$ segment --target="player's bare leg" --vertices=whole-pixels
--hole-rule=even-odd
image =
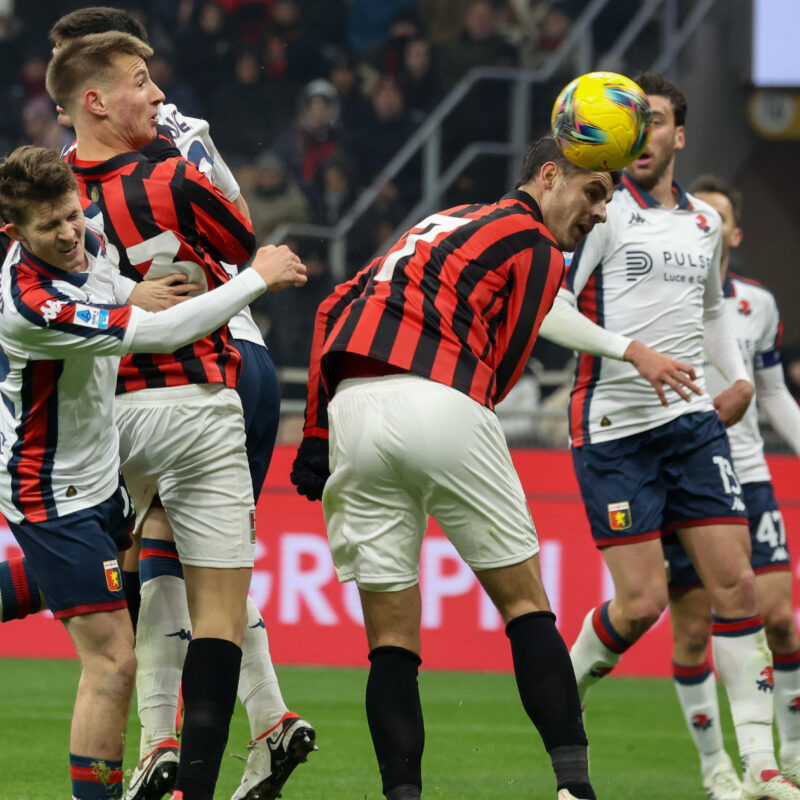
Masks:
[[[90,613],[64,619],[64,625],[76,648],[81,664],[81,674],[74,708],[70,737],[70,770],[75,796],[120,798],[122,789],[122,762],[128,711],[133,688],[136,663],[133,647],[133,633],[127,611],[123,608],[112,611]]]
[[[534,555],[519,564],[476,572],[477,577],[501,614],[510,642],[517,684],[523,707],[539,732],[552,762],[559,792],[569,792],[568,796],[593,800],[595,796],[588,775],[587,743],[582,720],[579,697],[567,647],[557,630],[541,577],[539,555]]]
[[[670,612],[674,645],[672,654],[674,683],[688,729],[699,755],[704,789],[713,800],[738,800],[741,796],[741,783],[723,743],[716,680],[708,660],[708,646],[711,635],[711,609],[707,592],[699,586],[670,596]]]
[[[772,732],[773,712],[773,670],[755,590],[755,578],[750,563],[751,553],[749,531],[745,525],[712,525],[678,530],[678,535],[710,595],[714,615],[712,619],[712,645],[717,671],[726,688],[744,769],[742,800],[774,795],[800,800],[800,791],[780,776],[775,758]]]
[[[580,633],[570,650],[570,654],[582,702],[590,687],[614,668],[625,651],[653,625],[666,606],[668,597],[661,540],[654,539],[635,543],[603,548],[602,552],[614,582],[615,594],[613,599],[589,611],[584,620]]]

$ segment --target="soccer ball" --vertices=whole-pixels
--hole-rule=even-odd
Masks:
[[[561,91],[554,104],[551,117],[552,133],[565,156],[579,167],[592,170],[618,170],[632,162],[644,151],[649,140],[652,111],[646,96],[635,82],[620,74],[609,72],[591,72],[574,79]]]

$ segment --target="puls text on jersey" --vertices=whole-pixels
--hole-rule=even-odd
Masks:
[[[663,251],[662,255],[665,267],[675,266],[705,269],[710,268],[711,260],[708,256],[701,254],[694,254],[685,252],[671,251]]]

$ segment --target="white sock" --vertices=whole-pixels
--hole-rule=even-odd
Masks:
[[[251,738],[255,739],[276,725],[287,711],[270,656],[267,632],[259,610],[254,601],[248,595],[247,604],[247,627],[242,645],[242,660],[237,694],[246,709],[251,731]]]
[[[141,724],[140,759],[148,754],[159,742],[176,737],[175,719],[181,678],[186,652],[191,636],[191,627],[183,579],[172,575],[160,575],[144,582],[141,587],[141,602],[135,648],[138,663],[136,677],[139,716]]]
[[[760,615],[746,619],[725,619],[714,615],[712,625],[712,648],[716,668],[727,692],[743,766],[757,774],[764,770],[778,769],[774,754],[772,722],[773,718],[773,672],[770,653]]]
[[[600,606],[591,610],[584,619],[580,632],[570,651],[570,655],[577,682],[581,703],[583,703],[589,688],[614,668],[629,645],[612,626],[608,617],[609,601]]]
[[[787,654],[773,653],[774,667],[774,698],[775,716],[780,737],[780,759],[782,766],[800,760],[800,651]]]
[[[686,667],[673,662],[673,670],[674,684],[688,729],[699,755],[702,775],[707,775],[721,762],[727,760],[727,754],[724,748],[720,719],[716,681],[707,659],[702,665],[695,667]]]

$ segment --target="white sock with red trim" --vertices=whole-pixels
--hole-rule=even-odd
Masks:
[[[776,770],[773,739],[773,667],[761,616],[737,619],[726,619],[713,614],[712,621],[712,644],[715,666],[727,692],[743,766],[758,775],[765,770]]]
[[[251,733],[251,739],[255,739],[276,725],[288,710],[283,699],[271,659],[266,628],[256,603],[248,595],[247,606],[247,627],[242,645],[242,660],[237,694],[247,712]]]
[[[775,716],[780,738],[780,761],[783,766],[800,760],[800,650],[786,654],[773,653],[774,669],[774,698]]]
[[[611,672],[630,645],[614,628],[609,619],[608,608],[610,601],[607,602],[589,612],[584,619],[580,632],[570,651],[570,655],[577,682],[581,703],[585,702],[585,696],[589,688],[606,675]]]
[[[719,763],[727,759],[722,736],[716,680],[707,660],[699,666],[687,667],[673,662],[672,667],[675,688],[689,732],[698,752],[703,775],[710,773]]]

